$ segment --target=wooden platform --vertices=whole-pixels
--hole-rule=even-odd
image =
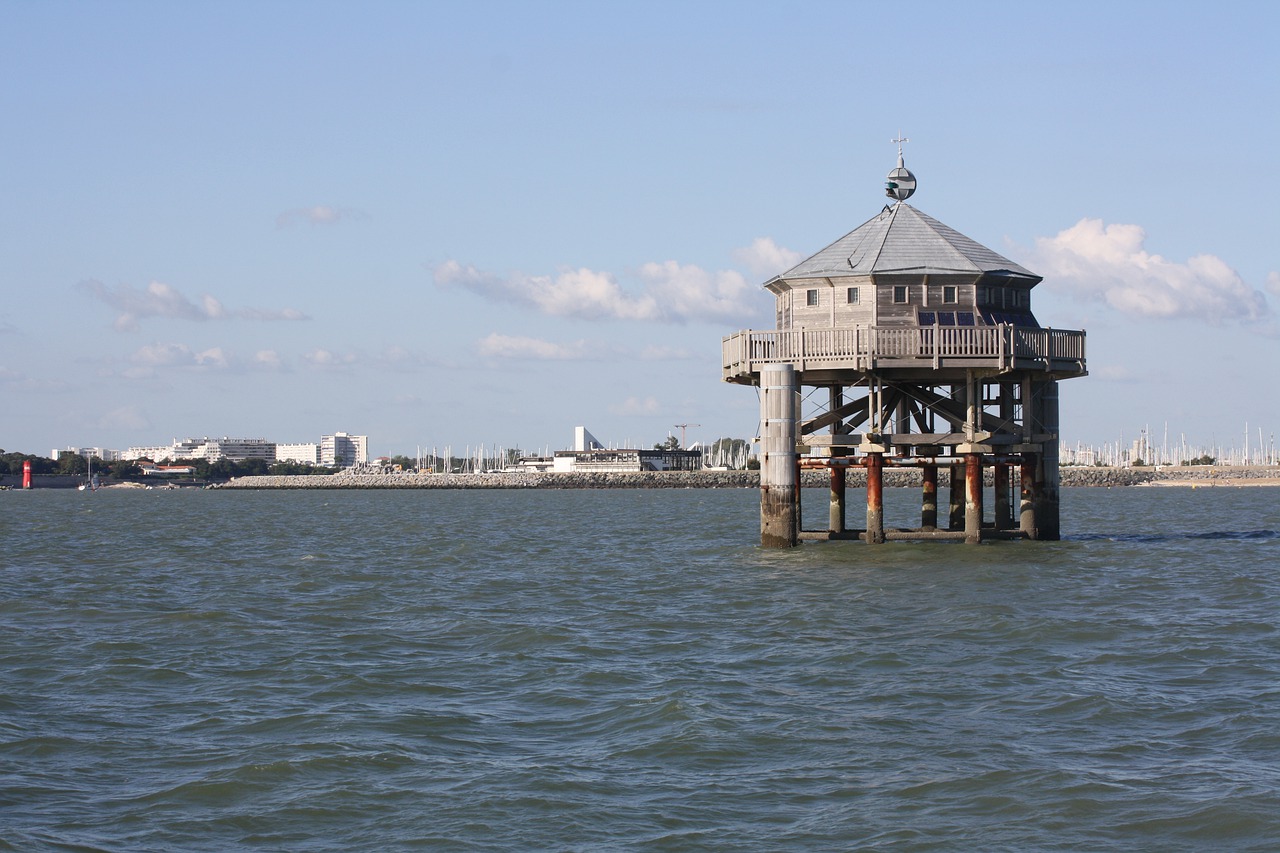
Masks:
[[[802,385],[847,380],[851,374],[892,371],[907,379],[917,376],[939,380],[949,371],[975,370],[992,375],[1019,371],[1043,373],[1048,378],[1060,379],[1086,375],[1085,335],[1083,331],[1021,327],[1001,324],[996,326],[955,327],[949,326],[917,327],[856,326],[848,328],[812,328],[760,331],[747,330],[722,338],[723,380],[739,384],[758,384],[761,367],[771,364],[793,364]]]

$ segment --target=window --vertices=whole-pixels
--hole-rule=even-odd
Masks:
[[[974,312],[957,312],[957,325],[962,326],[974,326],[975,324]]]
[[[819,303],[819,291],[815,289],[806,290],[806,306],[817,306]]]
[[[945,312],[938,312],[938,324],[945,326],[952,326],[956,325],[955,312],[947,311]]]
[[[893,302],[899,304],[908,303],[908,286],[893,286]]]
[[[953,304],[957,302],[957,290],[956,286],[943,286],[943,302],[947,304]]]
[[[924,326],[930,326],[934,325],[936,316],[935,312],[920,311],[918,314],[919,325]]]
[[[859,288],[855,286],[847,288],[847,304],[855,304],[859,303]]]

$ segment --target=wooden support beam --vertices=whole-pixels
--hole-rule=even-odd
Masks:
[[[917,401],[913,400],[911,408],[912,416],[920,433],[926,433],[933,432],[928,414],[924,407]]]
[[[803,436],[840,422],[848,418],[861,416],[858,423],[866,420],[869,398],[863,398],[847,403],[802,423],[799,431]]]
[[[939,394],[926,387],[902,384],[900,391],[942,417],[955,428],[963,428],[967,420],[966,407],[948,397]],[[982,429],[992,432],[1021,432],[1021,426],[1016,422],[984,413],[982,420]]]

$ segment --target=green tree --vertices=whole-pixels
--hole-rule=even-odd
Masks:
[[[109,475],[111,479],[120,480],[141,476],[141,470],[137,464],[133,461],[127,460],[119,460],[110,464],[110,471]]]
[[[664,442],[658,443],[654,445],[654,449],[657,450],[669,451],[681,449],[679,441],[674,435],[669,435]]]
[[[206,462],[207,467],[203,478],[213,480],[219,480],[223,481],[228,480],[237,475],[238,471],[238,466],[233,461],[225,459],[220,459],[210,463]]]
[[[81,455],[72,451],[61,451],[58,456],[56,473],[62,475],[82,475],[87,473],[88,467],[88,461]]]

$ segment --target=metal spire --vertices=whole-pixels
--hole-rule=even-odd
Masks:
[[[898,146],[898,154],[897,167],[887,175],[885,192],[888,197],[900,202],[904,201],[912,195],[916,188],[916,177],[905,167],[902,144],[911,141],[900,132],[897,138],[890,141]]]

